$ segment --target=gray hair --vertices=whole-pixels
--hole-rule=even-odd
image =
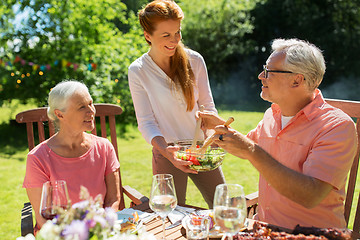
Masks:
[[[85,84],[82,83],[77,81],[69,80],[71,81],[64,81],[59,83],[50,91],[48,99],[48,105],[47,114],[50,120],[54,121],[56,125],[58,123],[58,119],[54,112],[56,108],[57,109],[61,111],[65,111],[68,105],[68,101],[70,97],[79,92],[85,92],[89,93],[89,91]]]
[[[297,39],[275,39],[272,44],[272,48],[273,52],[284,52],[286,55],[284,62],[284,66],[287,70],[304,75],[306,82],[308,86],[309,90],[314,90],[319,86],[322,81],[326,69],[325,62],[324,58],[320,49],[314,45],[306,41],[301,40]]]

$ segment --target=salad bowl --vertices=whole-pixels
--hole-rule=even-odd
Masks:
[[[191,161],[193,164],[188,167],[199,172],[204,172],[213,170],[219,167],[222,163],[226,154],[225,150],[217,146],[212,145],[208,147],[204,153],[200,152],[200,148],[202,147],[203,141],[196,141],[196,148],[191,148],[192,144],[192,140],[180,140],[175,142],[175,146],[179,146],[179,150],[176,153],[177,158],[182,160]]]

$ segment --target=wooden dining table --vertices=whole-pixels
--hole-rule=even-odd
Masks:
[[[154,235],[156,239],[162,239],[163,235],[162,230],[162,221],[159,217],[153,219],[145,224],[146,230]],[[186,231],[181,224],[177,226],[170,229],[165,230],[165,235],[166,239],[171,240],[186,240]],[[247,218],[248,225],[247,223],[246,231],[251,232],[255,226],[262,223],[267,225],[271,228],[276,230],[274,231],[278,231],[290,233],[292,232],[292,230],[277,226],[254,220]],[[132,207],[134,209],[139,210],[145,212],[154,212],[150,209],[148,201],[139,205]],[[172,223],[166,217],[165,223],[165,227],[170,226]],[[183,205],[183,207],[186,207],[203,210],[203,208],[199,208],[192,206],[187,205]],[[346,229],[349,237],[352,233],[352,230]],[[357,239],[353,235],[353,239]],[[210,239],[215,239],[214,237]],[[217,238],[220,239],[222,238]]]
[[[155,239],[162,239],[163,235],[162,230],[162,220],[158,217],[145,224],[146,230],[151,233],[157,238]],[[182,224],[179,225],[173,228],[165,230],[165,233],[166,239],[173,240],[186,240],[186,231],[183,227]],[[133,207],[131,208],[145,212],[154,212],[150,209],[148,201],[144,203],[140,204]],[[254,220],[250,219],[248,219],[249,225],[248,223],[247,229],[251,230],[254,222]],[[165,227],[166,227],[172,224],[168,219],[169,218],[166,218],[165,223]],[[183,207],[188,207],[196,209],[204,209],[188,205],[183,205]],[[217,238],[212,238],[212,239],[216,239]]]
[[[146,230],[151,233],[157,238],[155,239],[161,239],[163,235],[162,230],[162,220],[158,217],[145,224]],[[186,240],[186,231],[182,226],[181,224],[173,228],[166,230],[165,231],[166,239],[182,240]],[[137,205],[131,208],[145,212],[154,212],[150,209],[149,204],[149,202],[146,202],[139,205]],[[165,223],[165,227],[166,227],[172,224],[171,223],[166,217]]]

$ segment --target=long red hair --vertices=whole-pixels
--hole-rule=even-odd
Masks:
[[[180,41],[176,48],[174,55],[170,57],[170,73],[173,78],[172,80],[175,86],[175,87],[180,86],[187,104],[187,111],[191,111],[194,107],[195,103],[194,92],[195,78],[189,60],[189,58],[186,52],[183,44],[180,39]],[[153,34],[157,23],[161,21],[172,20],[179,20],[181,21],[184,17],[183,11],[181,9],[174,1],[168,0],[156,0],[146,5],[143,9],[138,12],[139,20],[143,30],[150,34]],[[150,46],[152,44],[147,40],[146,40]]]

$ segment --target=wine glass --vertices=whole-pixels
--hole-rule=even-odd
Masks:
[[[58,213],[60,208],[64,209],[68,209],[70,207],[70,203],[66,182],[63,180],[57,180],[53,181],[48,181],[44,183],[42,189],[42,193],[40,207],[40,212],[41,216],[47,220],[52,220]]]
[[[152,182],[152,186],[150,196],[150,201],[149,205],[151,209],[155,212],[161,217],[163,226],[163,239],[165,239],[165,219],[168,215],[177,205],[177,201],[174,184],[173,177],[171,174],[158,174],[153,176]]]
[[[245,199],[245,195],[242,186],[237,184],[219,184],[216,188],[214,198],[214,217],[216,224],[220,227],[221,231],[225,233],[224,239],[229,238],[227,239],[232,239],[233,235],[240,231],[240,230],[244,228],[244,224],[246,219],[247,212]]]

